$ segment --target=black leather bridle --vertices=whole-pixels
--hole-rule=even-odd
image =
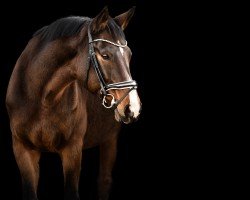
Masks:
[[[102,103],[105,108],[109,108],[116,109],[117,107],[126,97],[132,90],[137,89],[137,85],[136,81],[132,80],[114,83],[108,84],[106,83],[101,70],[98,63],[94,49],[93,43],[95,42],[99,42],[100,41],[108,43],[118,47],[122,47],[123,48],[127,46],[127,41],[125,45],[123,45],[114,43],[108,40],[102,39],[97,39],[93,40],[90,31],[90,25],[88,29],[89,49],[89,54],[90,62],[92,62],[94,68],[98,78],[101,88],[101,93],[103,97]],[[107,91],[111,90],[122,90],[124,89],[128,89],[128,90],[120,99],[116,100],[114,96]],[[107,105],[106,97],[111,96],[112,98],[110,105]]]

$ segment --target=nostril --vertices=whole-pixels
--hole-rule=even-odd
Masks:
[[[132,117],[134,116],[134,112],[130,112],[129,115],[129,117],[133,118]]]
[[[126,117],[133,117],[134,116],[134,112],[131,112],[130,107],[130,105],[126,105],[125,109],[125,113],[124,111]]]
[[[128,116],[130,112],[130,110],[129,105],[126,105],[124,111],[125,116]]]

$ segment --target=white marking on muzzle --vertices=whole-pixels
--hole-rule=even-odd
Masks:
[[[138,94],[136,90],[132,90],[129,94],[130,106],[130,111],[133,112],[134,112],[134,117],[137,118],[139,116],[140,112],[140,102]]]

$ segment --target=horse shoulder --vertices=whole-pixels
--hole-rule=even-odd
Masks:
[[[27,45],[19,57],[15,65],[9,81],[9,84],[7,89],[6,100],[6,104],[7,108],[16,107],[17,109],[21,105],[26,103],[26,99],[25,98],[27,90],[25,78],[26,78],[26,72],[35,53],[34,49],[35,50],[38,44],[38,42],[37,38],[32,38],[28,43]]]

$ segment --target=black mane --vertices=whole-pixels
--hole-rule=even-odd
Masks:
[[[90,18],[85,17],[81,17],[71,16],[73,17],[68,17],[59,19],[47,26],[45,26],[37,31],[33,34],[33,37],[40,35],[41,39],[48,42],[56,39],[62,37],[68,37],[76,35],[81,29],[86,22],[90,21]]]
[[[75,35],[79,33],[83,26],[87,23],[91,21],[91,19],[87,17],[84,17],[72,16],[70,17],[62,18],[55,21],[49,25],[42,28],[37,31],[33,34],[33,37],[37,36],[41,36],[40,37],[43,42],[48,42],[52,41],[61,37],[70,37]],[[120,38],[124,40],[125,40],[125,36],[122,30],[115,22],[112,18],[110,18],[108,24],[110,34],[111,34],[116,38]]]

